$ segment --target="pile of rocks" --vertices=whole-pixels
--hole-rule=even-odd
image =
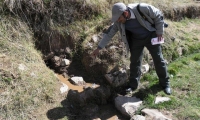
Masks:
[[[136,97],[132,96],[133,97],[127,96],[118,95],[116,96],[112,96],[111,91],[112,91],[111,87],[107,86],[99,86],[97,87],[89,87],[85,88],[83,92],[79,92],[75,90],[69,90],[68,93],[67,97],[69,102],[70,102],[72,108],[76,110],[77,114],[79,114],[91,117],[97,115],[95,114],[99,112],[99,105],[106,105],[110,98],[114,99],[115,108],[119,111],[125,116],[130,118],[130,120],[171,120],[170,115],[165,113],[164,115],[160,110],[145,108],[141,110],[142,115],[137,115],[136,112],[140,109],[142,108],[143,102],[142,100]],[[85,81],[80,77],[72,77],[71,79],[75,85],[82,86],[80,85],[84,86],[85,85]],[[170,101],[170,98],[166,97],[161,97],[157,96],[154,103],[157,104],[167,101]]]
[[[69,48],[64,49],[66,50],[62,49],[58,50],[54,50],[54,52],[50,52],[48,55],[44,56],[44,61],[46,62],[47,66],[48,66],[52,69],[57,73],[61,74],[65,77],[67,77],[67,73],[68,73],[67,69],[69,66],[71,62],[69,59],[66,58],[70,58],[70,56],[71,52]]]

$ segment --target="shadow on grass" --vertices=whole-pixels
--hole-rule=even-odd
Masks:
[[[138,92],[135,93],[131,96],[135,96],[141,99],[142,100],[144,100],[147,96],[151,94],[151,95],[155,95],[159,92],[163,90],[163,89],[159,84],[155,84],[147,88],[140,88]]]
[[[58,108],[54,108],[52,109],[47,112],[47,116],[49,120],[56,120],[64,118],[66,115],[67,117],[67,109],[64,107],[56,107]]]
[[[134,96],[141,99],[142,100],[149,95],[149,94],[154,95],[163,90],[163,89],[160,85],[156,83],[157,84],[153,84],[151,87],[141,88],[137,88],[139,89],[134,92],[134,90],[132,96]],[[120,87],[114,90],[118,93],[118,94],[123,95],[123,96],[127,94],[126,90],[124,89],[128,89],[124,86],[122,87]]]

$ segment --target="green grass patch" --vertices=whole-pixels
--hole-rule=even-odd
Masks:
[[[143,99],[144,107],[149,108],[153,108],[162,110],[173,111],[178,111],[174,113],[173,118],[180,119],[198,120],[200,117],[200,89],[199,91],[200,85],[200,53],[196,53],[185,57],[181,57],[169,64],[168,68],[170,76],[170,80],[173,93],[169,96],[164,94],[164,93],[160,87],[159,89],[158,80],[152,71],[151,73],[145,75],[142,79],[142,81],[149,81],[149,85],[144,89],[139,91],[136,95],[141,98]],[[154,103],[156,96],[161,96],[170,97],[171,100],[169,101],[157,104]]]

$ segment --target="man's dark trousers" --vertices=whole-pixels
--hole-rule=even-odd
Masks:
[[[131,61],[130,66],[130,72],[129,85],[134,89],[136,89],[138,87],[141,74],[141,66],[143,54],[144,47],[146,47],[149,51],[153,59],[155,67],[155,69],[159,79],[159,83],[163,88],[168,87],[169,87],[169,76],[168,76],[166,64],[163,58],[162,52],[161,45],[152,45],[151,43],[151,39],[157,36],[155,32],[151,32],[146,38],[141,40],[137,40],[132,37],[130,33],[127,34],[127,38],[129,42],[130,50],[131,54],[130,61]]]

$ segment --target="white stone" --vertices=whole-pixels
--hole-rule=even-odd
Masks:
[[[142,103],[143,102],[139,99],[135,97],[127,97],[123,96],[119,96],[115,98],[115,107],[123,114],[127,116],[131,117]]]
[[[162,114],[162,113],[155,109],[144,109],[143,108],[142,113],[145,113],[148,117],[149,120],[151,118],[153,120],[170,120],[172,119],[168,118]],[[150,117],[150,118],[149,119],[149,117]]]
[[[156,97],[155,104],[156,104],[167,101],[172,100],[170,98],[166,97]]]
[[[94,35],[93,34],[92,39],[95,43],[98,42],[99,38],[98,39],[98,35]]]
[[[24,71],[26,67],[24,64],[19,64],[18,69]]]
[[[150,67],[149,68],[149,64],[142,65],[142,66],[141,70],[142,68],[142,73],[147,73],[148,72]]]
[[[69,66],[71,61],[67,59],[63,59],[64,64],[67,66]]]
[[[62,83],[63,84],[61,88],[60,87],[61,94],[67,92],[68,90],[68,86],[66,84]]]
[[[77,85],[81,86],[86,84],[82,77],[72,77],[71,80]]]
[[[70,60],[66,59],[62,59],[62,63],[61,61],[60,66],[69,66],[71,62]]]
[[[110,49],[115,49],[119,47],[112,45],[114,46],[110,46]]]
[[[133,118],[132,116],[130,120],[145,120],[145,117],[140,115],[134,115]]]

